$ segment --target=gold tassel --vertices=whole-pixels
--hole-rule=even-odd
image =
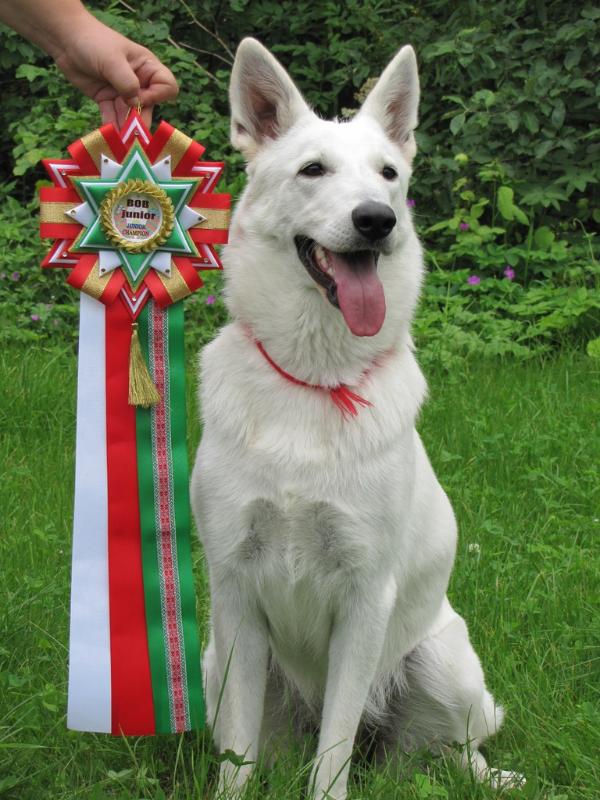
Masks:
[[[129,372],[129,397],[128,401],[130,405],[139,406],[147,408],[160,402],[161,398],[159,392],[154,384],[142,352],[139,340],[137,323],[133,323],[130,349]]]

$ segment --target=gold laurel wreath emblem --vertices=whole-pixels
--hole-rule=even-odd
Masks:
[[[118,186],[107,194],[100,205],[100,220],[102,228],[109,241],[120,248],[131,253],[139,253],[150,252],[158,248],[166,242],[173,229],[175,218],[174,208],[170,199],[162,189],[149,181],[138,179],[131,179]],[[156,200],[162,211],[162,222],[160,227],[151,238],[140,242],[132,242],[128,240],[115,228],[112,216],[115,205],[125,196],[130,194],[143,194]]]

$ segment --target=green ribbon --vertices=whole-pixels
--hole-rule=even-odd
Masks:
[[[163,352],[166,357],[166,381],[163,401],[168,434],[169,466],[170,526],[162,533],[157,522],[159,497],[156,449],[157,438],[156,421],[158,407],[137,409],[137,443],[139,495],[146,618],[156,726],[156,733],[166,733],[184,729],[201,729],[204,725],[204,705],[200,659],[200,647],[196,617],[194,581],[192,568],[190,532],[189,480],[186,428],[185,370],[183,304],[176,303],[161,311],[150,301],[140,313],[138,330],[142,349],[148,356],[149,370],[156,382],[155,361],[149,339],[152,326],[151,314],[162,314],[164,323]],[[174,673],[185,676],[184,686],[179,687],[169,668],[165,582],[161,577],[161,542],[165,545],[165,537],[170,543],[177,591],[170,593],[170,600],[177,603],[179,653],[183,669]],[[183,702],[186,721],[184,725],[174,717],[174,707],[180,708]],[[180,688],[182,698],[177,706],[176,696]]]

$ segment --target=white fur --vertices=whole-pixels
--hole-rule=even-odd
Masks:
[[[255,40],[241,43],[232,75],[232,140],[249,158],[248,185],[236,209],[224,258],[228,306],[234,319],[201,354],[201,400],[204,431],[192,478],[193,505],[208,564],[212,607],[211,639],[204,656],[208,711],[217,747],[243,753],[251,763],[286,724],[284,717],[299,710],[321,721],[311,790],[316,798],[345,799],[350,756],[360,721],[393,732],[387,749],[469,744],[464,760],[482,779],[490,776],[477,745],[498,728],[502,715],[486,689],[480,663],[469,642],[465,623],[452,609],[445,595],[455,551],[456,528],[452,509],[432,470],[414,424],[427,387],[413,355],[409,329],[423,273],[421,250],[406,203],[419,89],[413,49],[404,47],[385,72],[359,114],[350,122],[323,121],[312,114],[282,67]],[[377,266],[385,291],[387,311],[383,328],[373,337],[355,337],[298,260],[293,238],[301,233],[338,252],[357,246],[350,215],[354,206],[367,199],[391,205],[398,220]],[[325,392],[297,386],[285,380],[267,363],[252,341],[254,335],[285,370],[307,383],[334,386],[344,382],[373,404],[346,421]],[[223,763],[220,786],[242,787],[252,767]],[[322,161],[328,173],[315,179],[297,175],[302,165]],[[396,168],[399,177],[391,182],[380,175],[385,164]]]

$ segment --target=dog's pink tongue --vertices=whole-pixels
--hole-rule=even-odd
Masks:
[[[333,266],[339,306],[346,322],[352,333],[358,336],[373,336],[382,328],[386,311],[384,291],[378,276],[374,255],[368,251],[348,257],[329,251],[330,262]]]

